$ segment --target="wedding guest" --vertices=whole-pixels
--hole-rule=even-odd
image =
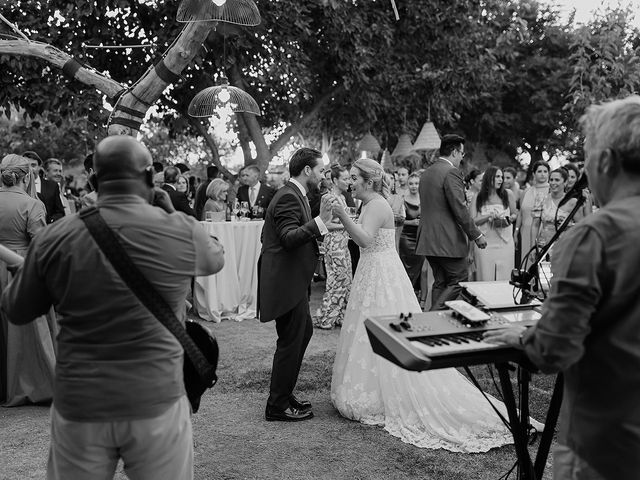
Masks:
[[[568,175],[565,187],[565,192],[569,192],[574,186],[581,174],[580,168],[574,163],[569,162],[563,166],[567,171]],[[581,216],[585,217],[593,213],[593,203],[592,196],[590,192],[587,187],[583,192],[585,196],[585,201],[581,209]]]
[[[572,210],[577,202],[575,198],[568,200],[564,205],[558,206],[565,195],[565,187],[568,176],[567,169],[560,168],[551,172],[549,179],[549,192],[543,201],[541,209],[533,213],[533,218],[531,232],[531,244],[537,246],[539,250],[544,247],[551,239]],[[571,225],[582,217],[578,215],[572,222]],[[547,254],[551,259],[551,250]],[[533,254],[532,259],[537,258]]]
[[[63,166],[61,161],[55,158],[50,158],[45,161],[43,165],[45,177],[48,180],[55,182],[59,186],[60,197],[64,210],[65,216],[75,212],[75,199],[68,194],[65,189],[65,180],[63,174]]]
[[[418,298],[426,298],[426,292],[420,293],[421,286],[420,281],[423,263],[425,259],[424,256],[416,254],[417,234],[418,228],[420,221],[420,203],[419,190],[420,178],[418,173],[412,173],[408,178],[407,184],[408,188],[408,194],[404,196],[405,220],[403,224],[399,244],[399,255],[404,267],[416,293]]]
[[[522,197],[519,214],[516,223],[515,233],[517,242],[519,242],[522,260],[529,255],[532,245],[532,225],[534,216],[540,216],[543,202],[549,191],[549,166],[547,162],[541,161],[537,161],[533,165],[531,170],[533,174],[533,185],[526,189]]]
[[[183,374],[184,352],[176,338],[140,301],[106,259],[81,218],[73,214],[46,228],[33,239],[23,265],[2,295],[1,309],[12,323],[25,326],[56,305],[60,314],[54,400],[50,415],[51,435],[47,476],[49,480],[112,478],[120,458],[124,459],[124,470],[129,478],[189,480],[193,478],[193,445],[189,403],[185,394]],[[186,319],[185,298],[192,276],[216,274],[224,264],[223,249],[194,219],[175,212],[166,192],[153,190],[153,172],[150,152],[132,137],[119,135],[105,138],[95,147],[95,167],[98,179],[100,215],[119,238],[125,251],[182,322]],[[153,199],[159,200],[160,208],[149,203]]]
[[[264,218],[268,207],[275,193],[274,189],[259,181],[261,173],[259,168],[255,165],[249,165],[242,170],[242,181],[243,185],[238,188],[237,198],[239,202],[247,201],[250,209],[250,216],[253,218],[254,207],[259,207],[258,210],[262,208],[262,213],[257,215],[264,220]]]
[[[400,166],[396,171],[397,182],[396,183],[396,193],[400,196],[404,198],[409,192],[408,184],[408,180],[410,172],[408,168],[404,166]]]
[[[35,180],[35,189],[37,196],[44,204],[47,214],[47,224],[53,223],[65,216],[64,208],[60,196],[60,188],[55,182],[41,178],[40,174],[42,166],[42,160],[36,152],[28,151],[22,154],[23,157],[29,158],[31,167]]]
[[[180,175],[180,170],[174,166],[169,166],[164,171],[164,183],[161,188],[168,193],[173,205],[176,210],[184,213],[195,218],[195,211],[190,206],[186,194],[182,192],[177,191],[177,182]]]
[[[219,171],[217,167],[213,165],[208,165],[206,171],[207,179],[199,184],[196,190],[194,204],[194,209],[197,219],[203,219],[203,209],[206,202],[208,198],[206,192],[207,188],[211,181],[219,176]]]
[[[486,241],[471,217],[465,201],[463,177],[459,167],[465,155],[465,138],[455,134],[449,134],[442,137],[439,158],[425,170],[420,179],[419,187],[421,211],[416,253],[426,256],[434,275],[431,310],[439,310],[444,308],[444,303],[457,298],[462,289],[459,283],[468,280],[468,264],[469,242],[474,241],[480,249],[486,247]]]
[[[54,369],[56,360],[55,349],[55,338],[58,332],[55,314],[51,309],[28,325],[20,326],[9,323],[8,319],[0,310],[0,403],[10,406],[51,401],[53,395]],[[30,166],[30,159],[13,154],[5,156],[0,164],[0,243],[21,256],[25,256],[32,240],[46,225],[46,211],[41,201],[27,193],[32,190],[35,175]],[[12,275],[8,272],[6,264],[0,260],[0,292],[5,290]],[[35,299],[26,296],[22,301],[28,303]]]
[[[390,193],[387,200],[391,207],[394,214],[394,219],[396,231],[396,249],[399,250],[399,244],[403,226],[406,216],[406,212],[403,197],[397,193],[395,176],[391,174],[386,174],[387,180],[390,186]]]
[[[189,200],[190,196],[190,190],[189,179],[184,175],[182,174],[178,176],[176,184],[176,191],[180,193],[183,193]]]
[[[486,238],[487,246],[483,249],[475,248],[474,257],[477,281],[488,281],[509,280],[514,264],[514,245],[512,223],[517,219],[516,202],[513,193],[505,187],[502,170],[492,165],[485,171],[479,192],[474,199],[471,211],[475,223]]]
[[[82,208],[88,207],[95,206],[97,202],[97,186],[95,180],[95,174],[93,166],[93,153],[89,153],[85,158],[83,163],[85,174],[87,178],[87,182],[86,187],[88,191],[87,191],[86,195],[80,195],[80,204]]]
[[[468,206],[471,206],[473,202],[475,197],[480,190],[483,178],[483,174],[480,170],[476,168],[472,168],[470,172],[465,176],[465,195],[466,201]]]
[[[326,225],[328,232],[323,238],[322,244],[326,277],[326,284],[321,306],[315,326],[321,329],[330,329],[341,326],[349,295],[352,278],[351,259],[347,246],[348,236],[341,222],[335,216]],[[348,208],[343,194],[348,190],[350,183],[350,175],[346,169],[340,166],[331,168],[331,194],[339,201],[343,208]]]
[[[199,220],[206,220],[206,212],[211,212],[216,213],[225,212],[228,207],[227,201],[227,197],[229,189],[229,184],[224,180],[220,178],[214,178],[208,185],[206,191],[206,196],[207,200],[204,205],[203,210],[203,216]]]
[[[520,186],[516,180],[517,173],[515,168],[511,167],[505,167],[503,170],[504,183],[505,189],[510,190],[513,194],[516,201],[516,209],[520,209],[520,201],[522,193]]]
[[[580,120],[584,133],[585,168],[591,188],[601,210],[578,223],[560,240],[552,267],[553,277],[550,294],[542,306],[542,316],[533,328],[515,327],[487,332],[484,340],[522,349],[535,366],[545,373],[563,372],[564,388],[556,446],[553,456],[553,479],[561,480],[637,480],[640,470],[640,304],[638,266],[640,262],[640,115],[640,97],[635,96],[591,106]]]

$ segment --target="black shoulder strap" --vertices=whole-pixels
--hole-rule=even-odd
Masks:
[[[215,368],[210,365],[177,318],[169,305],[137,267],[133,263],[121,244],[117,235],[106,223],[95,206],[80,211],[79,215],[99,247],[125,283],[142,303],[179,341],[187,355],[195,367],[203,381],[212,386],[215,382]]]

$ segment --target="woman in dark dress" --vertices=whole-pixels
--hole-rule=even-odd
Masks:
[[[406,271],[416,292],[420,290],[420,278],[424,257],[415,253],[420,213],[419,182],[419,176],[416,174],[410,174],[408,181],[408,186],[409,192],[404,198],[404,203],[406,217],[400,237],[399,246],[399,254]]]

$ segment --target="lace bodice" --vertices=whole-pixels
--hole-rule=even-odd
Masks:
[[[384,252],[391,250],[395,250],[395,229],[389,228],[380,228],[375,236],[373,244],[368,247],[360,249],[362,255]]]

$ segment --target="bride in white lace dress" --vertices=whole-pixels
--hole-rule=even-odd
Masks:
[[[334,204],[334,213],[338,216],[353,239],[361,248],[361,255],[353,281],[344,321],[338,343],[331,384],[331,400],[342,416],[367,424],[384,426],[387,431],[405,442],[424,448],[442,448],[457,452],[483,452],[512,442],[511,435],[485,398],[464,376],[454,369],[435,370],[421,373],[406,371],[373,353],[363,323],[367,316],[421,311],[412,286],[395,248],[395,233],[393,212],[384,197],[387,188],[385,175],[380,165],[373,160],[359,159],[350,171],[354,196],[363,202],[359,224],[353,223],[340,204]],[[506,411],[502,402],[492,400],[506,417]]]

